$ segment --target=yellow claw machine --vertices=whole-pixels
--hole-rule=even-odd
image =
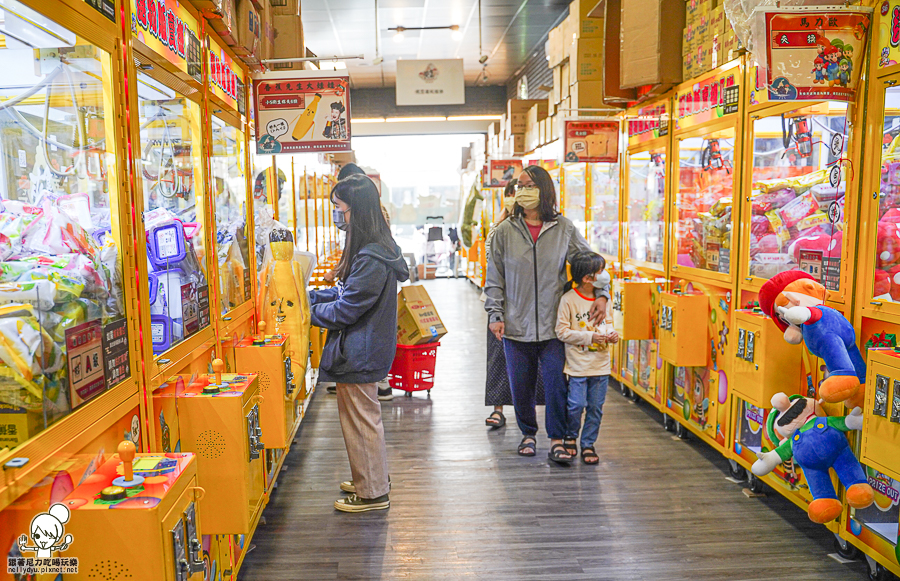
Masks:
[[[759,309],[758,294],[764,283],[780,272],[799,269],[809,273],[827,289],[826,304],[851,318],[856,231],[860,196],[853,194],[859,186],[859,172],[849,160],[859,159],[861,143],[856,130],[861,109],[853,104],[834,101],[768,102],[763,74],[748,55],[742,186],[740,201],[741,235],[737,295],[730,356],[734,369],[731,385],[733,423],[727,451],[733,473],[741,477],[757,458],[757,453],[776,448],[764,428],[771,406],[771,396],[778,392],[815,397],[825,372],[824,363],[810,354],[804,345],[790,345],[784,340],[782,331]],[[750,490],[760,491],[764,482],[806,511],[811,498],[802,470],[787,462],[763,478],[749,475]],[[826,407],[827,414],[842,415],[842,406]],[[835,533],[839,525],[835,521],[826,525]]]
[[[626,111],[624,117],[626,148],[620,181],[622,185],[621,210],[621,271],[614,281],[612,307],[614,327],[622,333],[627,328],[637,327],[641,332],[623,334],[618,349],[616,373],[626,395],[634,399],[643,398],[656,408],[662,408],[664,395],[663,380],[665,370],[658,352],[656,324],[660,293],[665,290],[666,260],[667,177],[669,173],[670,154],[671,93],[643,105]]]
[[[866,555],[871,579],[884,579],[888,571],[900,577],[900,455],[896,452],[900,438],[900,361],[897,349],[897,339],[900,334],[900,246],[893,242],[900,239],[900,166],[900,57],[900,52],[891,41],[892,25],[891,16],[900,6],[895,0],[890,0],[885,17],[876,14],[876,26],[873,31],[867,94],[857,96],[857,102],[867,104],[863,133],[867,136],[863,154],[861,198],[858,223],[858,253],[856,258],[854,323],[859,347],[867,361],[863,428],[858,439],[858,452],[869,482],[875,491],[875,504],[865,509],[845,508],[839,532],[840,539],[852,550],[859,549]]]
[[[561,165],[560,193],[562,214],[571,220],[578,231],[587,238],[588,234],[587,229],[587,202],[590,177],[588,164],[583,162],[569,162]]]
[[[733,203],[740,172],[741,132],[740,100],[744,74],[741,61],[733,61],[675,88],[673,109],[672,180],[670,258],[670,290],[661,295],[659,325],[660,355],[673,369],[667,383],[666,411],[676,421],[679,434],[686,430],[718,449],[725,449],[729,425],[728,385],[732,367],[728,354],[734,295],[736,232],[733,225],[739,224],[739,216]]]
[[[135,242],[127,166],[126,102],[121,89],[125,75],[121,20],[115,2],[89,3],[48,0],[2,0],[0,61],[5,69],[0,86],[0,258],[0,332],[4,337],[0,354],[0,549],[6,558],[0,579],[36,578],[27,559],[58,558],[40,578],[57,578],[63,566],[67,578],[84,578],[96,564],[94,557],[78,548],[90,539],[76,530],[82,520],[65,503],[81,482],[95,474],[125,435],[135,452],[146,453],[148,438],[142,383]],[[157,522],[155,528],[144,523],[131,528],[129,539],[164,540]],[[47,547],[30,523],[58,522],[56,540]],[[126,525],[124,517],[109,514],[111,526]],[[177,564],[171,558],[161,564],[174,574]]]

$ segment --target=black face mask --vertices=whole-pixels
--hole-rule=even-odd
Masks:
[[[349,223],[345,219],[345,212],[339,210],[335,208],[332,211],[333,222],[338,229],[342,231],[346,231],[349,227]]]

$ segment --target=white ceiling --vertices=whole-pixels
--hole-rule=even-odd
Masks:
[[[321,57],[363,54],[366,59],[345,61],[354,87],[390,87],[394,85],[397,59],[420,59],[463,58],[467,84],[503,85],[535,49],[544,50],[538,44],[567,8],[569,0],[481,0],[483,53],[489,57],[487,65],[488,81],[482,82],[479,46],[478,0],[378,0],[378,33],[383,64],[373,65],[376,54],[375,0],[303,0],[302,8],[305,42],[310,51]],[[448,26],[458,24],[464,37],[458,42],[452,39],[450,30],[406,31],[403,43],[393,42],[394,32],[387,30],[394,27]]]

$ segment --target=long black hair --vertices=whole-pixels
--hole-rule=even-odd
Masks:
[[[505,188],[503,194],[503,198],[511,197],[515,195],[516,187],[517,183],[518,183],[517,179],[513,179],[508,182]]]
[[[335,271],[337,278],[345,281],[350,273],[351,266],[357,254],[368,244],[378,244],[395,254],[397,248],[388,225],[383,215],[377,188],[373,181],[365,175],[353,174],[339,181],[332,190],[331,195],[332,204],[336,198],[348,205],[350,209],[345,248]]]
[[[570,259],[571,280],[566,283],[565,287],[565,291],[570,290],[576,286],[581,284],[585,276],[592,275],[606,268],[606,262],[604,257],[596,253],[587,251],[578,253]]]
[[[556,189],[552,178],[546,170],[539,166],[528,166],[523,169],[523,173],[527,173],[534,183],[540,190],[540,203],[538,207],[540,215],[542,221],[547,222],[555,220],[559,215],[557,207],[557,200]],[[516,204],[514,212],[516,216],[524,216],[524,209]]]

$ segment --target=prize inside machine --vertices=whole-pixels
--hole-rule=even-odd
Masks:
[[[159,427],[156,445],[163,453],[189,451],[196,455],[199,486],[206,491],[199,510],[204,534],[226,534],[249,535],[255,527],[264,504],[265,480],[263,461],[264,445],[260,420],[260,405],[264,398],[260,396],[257,374],[243,375],[224,373],[225,363],[217,358],[212,365],[214,373],[210,374],[170,376],[153,395],[154,410],[158,412]]]
[[[757,452],[774,449],[779,443],[773,442],[764,426],[772,409],[771,397],[780,391],[792,396],[818,397],[829,361],[816,356],[806,340],[787,342],[785,332],[791,329],[783,320],[775,321],[760,308],[760,290],[773,276],[772,287],[789,271],[801,270],[809,275],[819,301],[832,308],[835,322],[847,331],[850,343],[856,344],[854,331],[845,317],[851,315],[845,300],[850,290],[851,243],[843,244],[856,236],[849,232],[852,198],[845,212],[845,193],[848,186],[851,128],[849,111],[845,103],[825,102],[802,107],[780,104],[751,111],[745,183],[744,210],[745,236],[740,264],[740,296],[736,304],[733,339],[734,447],[737,462],[747,467],[755,461]],[[789,462],[776,467],[766,480],[802,507],[811,500],[809,488],[799,467]],[[876,281],[884,282],[884,291],[889,293],[890,250],[886,250],[884,262],[876,260]],[[827,415],[843,415],[842,404],[826,404]],[[847,364],[850,375],[861,365]],[[811,328],[803,325],[803,338]]]
[[[678,155],[678,177],[673,200],[673,291],[662,294],[660,326],[660,351],[663,358],[674,366],[666,405],[675,418],[709,441],[724,445],[727,428],[727,378],[731,367],[725,359],[726,340],[730,325],[732,268],[734,159],[736,129],[718,120],[712,127],[688,131],[675,138]]]
[[[562,166],[562,171],[564,175],[562,180],[564,191],[561,196],[563,203],[562,212],[564,216],[571,220],[578,231],[587,238],[586,214],[588,178],[587,173],[588,169],[586,163],[567,163]]]
[[[136,316],[127,306],[136,298],[132,265],[123,267],[123,247],[128,249],[129,209],[117,158],[124,155],[124,128],[115,122],[123,112],[114,87],[119,86],[120,64],[111,53],[118,50],[115,28],[102,25],[96,41],[83,38],[45,16],[13,0],[5,0],[0,31],[4,39],[0,62],[5,70],[0,88],[0,284],[0,463],[5,464],[3,488],[13,482],[22,491],[46,475],[47,442],[64,457],[70,442],[90,427],[105,424],[104,414],[129,401],[138,406],[138,388],[131,371],[135,325],[126,318]],[[69,12],[66,21],[79,30],[95,30],[83,16]],[[67,424],[39,439],[33,438],[58,422]],[[30,464],[19,460],[7,463],[13,457],[30,458]]]
[[[178,348],[186,340],[206,330],[201,341],[210,339],[210,299],[207,254],[208,247],[201,147],[201,108],[199,104],[146,73],[140,72],[137,78],[137,93],[139,113],[141,158],[139,162],[144,201],[144,225],[146,229],[151,340],[155,363],[165,365],[170,360],[187,358],[197,345],[192,341]],[[191,89],[192,95],[199,95],[198,91]]]
[[[667,138],[652,137],[652,142],[628,149],[626,170],[627,188],[624,201],[623,229],[625,244],[622,282],[651,283],[664,279],[665,218]],[[621,318],[618,328],[623,329],[633,324],[643,329],[639,332],[623,337],[620,343],[620,375],[625,394],[632,397],[643,397],[658,404],[662,399],[663,364],[658,349],[656,329],[651,323],[649,333],[647,317],[656,318],[660,296],[659,287],[665,288],[665,283],[643,285],[651,305],[649,314],[637,300],[634,308],[627,306],[627,299],[618,303],[615,296],[613,302],[614,327],[617,316]],[[646,135],[657,136],[660,129],[649,127],[645,121],[635,121],[629,127],[630,141],[635,140],[635,123],[640,127],[636,138]]]
[[[593,250],[603,255],[611,274],[618,275],[621,268],[619,261],[619,239],[620,235],[619,212],[619,175],[620,167],[618,163],[591,163],[588,168],[591,174],[589,219],[587,239]]]

